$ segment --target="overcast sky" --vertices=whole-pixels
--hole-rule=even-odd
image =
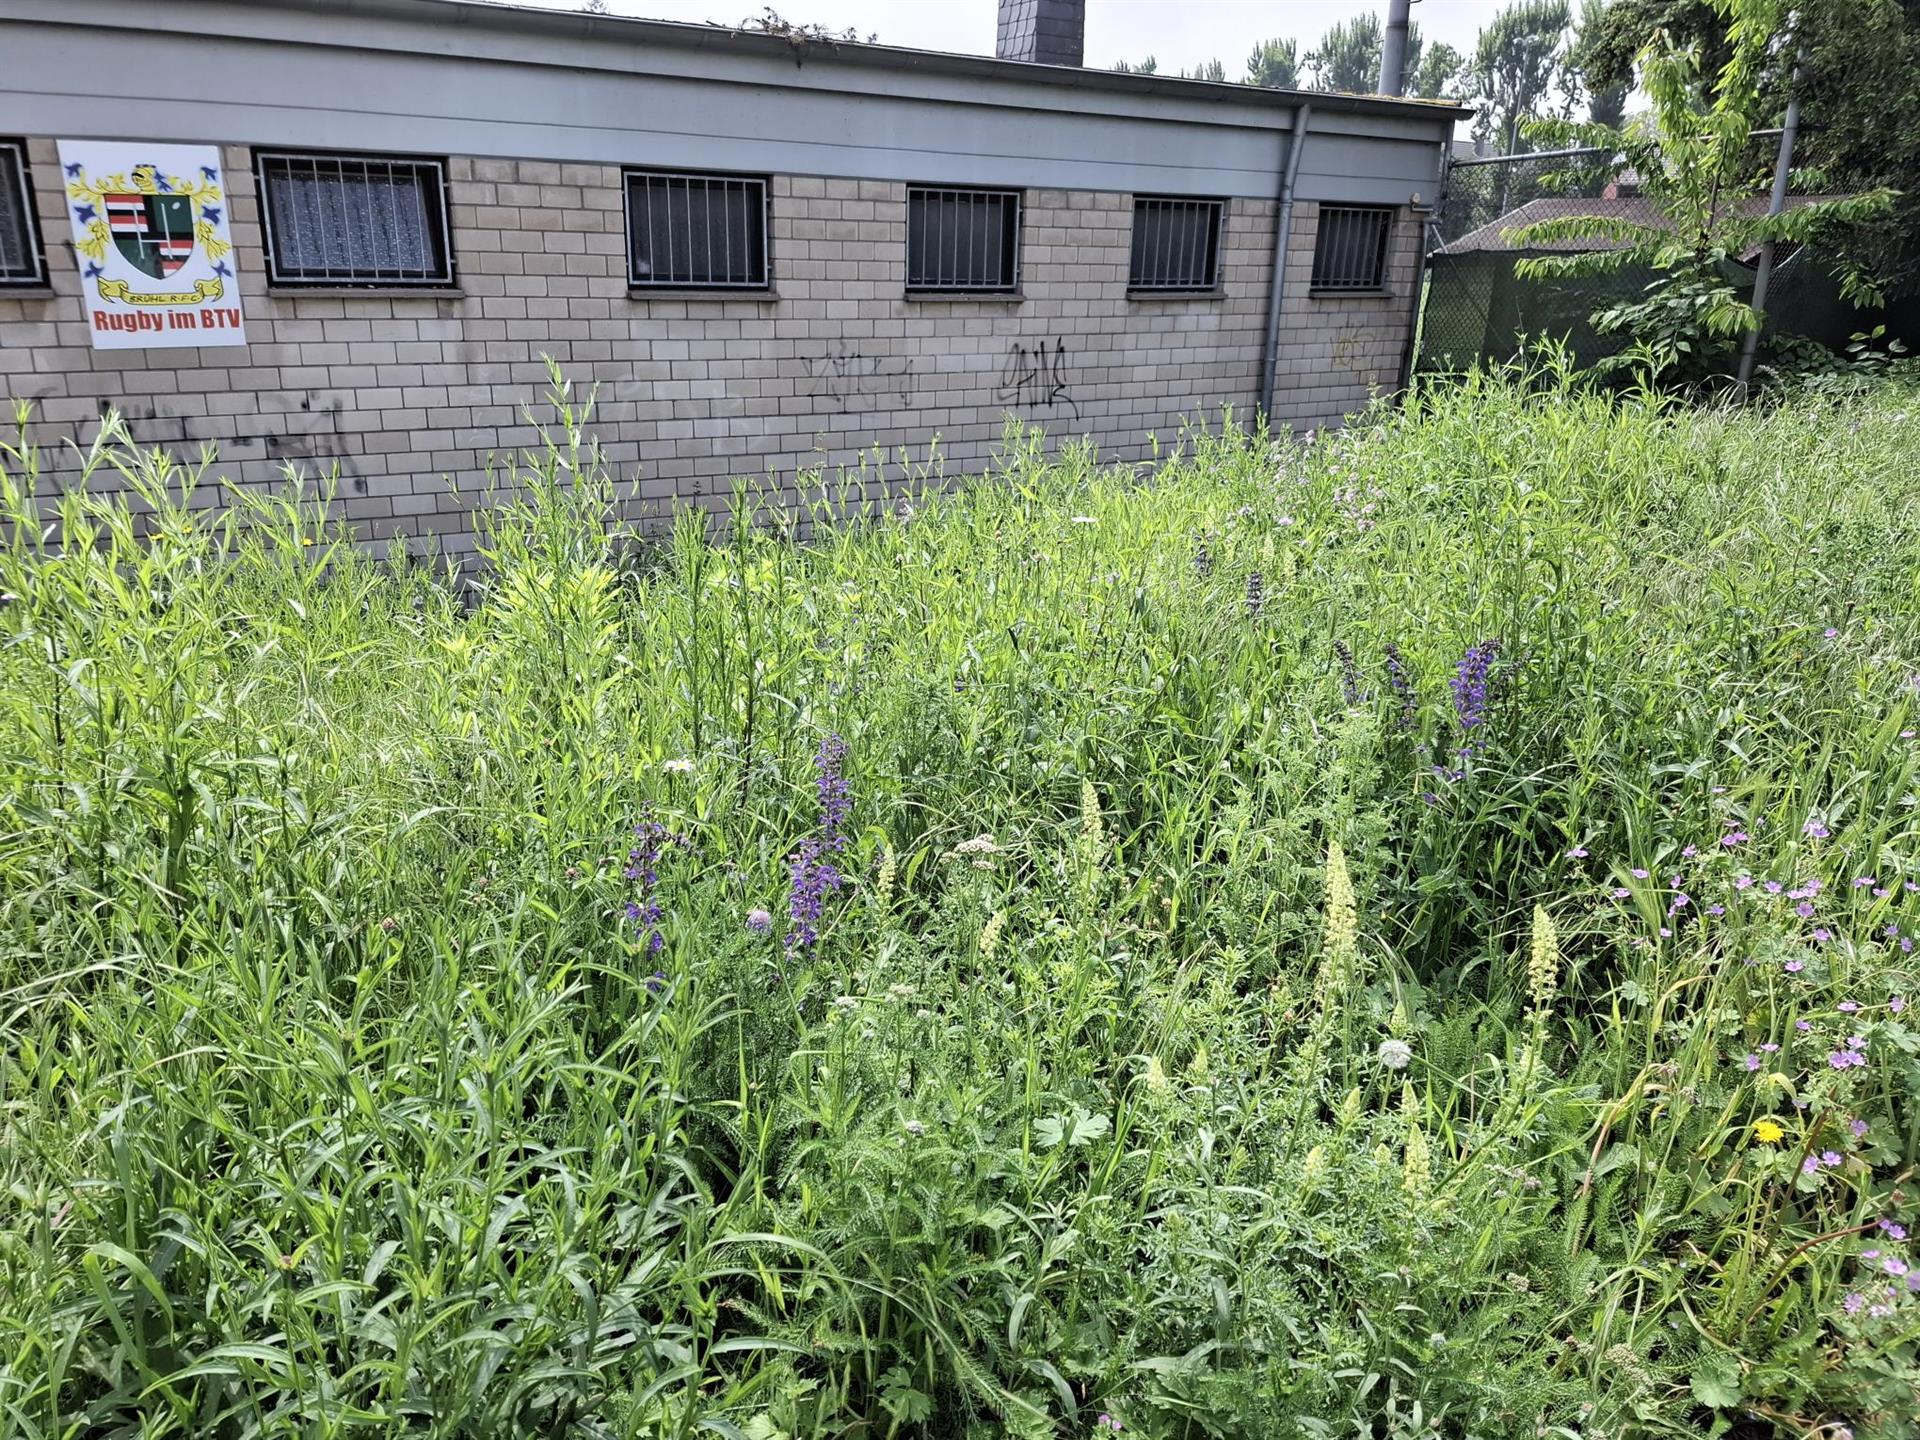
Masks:
[[[1263,38],[1293,36],[1306,51],[1331,24],[1370,10],[1384,11],[1384,0],[1087,0],[1087,63],[1101,68],[1154,55],[1165,74],[1219,57],[1232,80],[1243,73],[1248,52]],[[996,0],[778,0],[772,8],[795,24],[818,24],[837,32],[851,27],[863,37],[875,33],[883,44],[991,55],[995,41]],[[1479,30],[1506,0],[1415,0],[1413,15],[1427,39],[1445,41],[1465,53],[1472,50]],[[736,24],[761,12],[767,0],[608,0],[608,8],[618,13],[687,22]],[[580,8],[578,0],[518,0],[555,8]]]

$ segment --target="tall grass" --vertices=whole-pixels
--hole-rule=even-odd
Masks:
[[[1228,430],[1187,435],[1145,476],[1013,432],[987,480],[894,509],[827,494],[806,546],[743,495],[725,526],[684,518],[648,545],[623,531],[584,397],[557,383],[544,448],[519,462],[486,531],[479,584],[350,545],[313,489],[251,495],[103,429],[79,484],[48,495],[27,447],[0,448],[0,1003],[9,1042],[0,1077],[0,1430],[24,1436],[1152,1436],[1338,1436],[1915,1435],[1920,1305],[1906,1275],[1920,1122],[1920,1035],[1905,1020],[1919,926],[1920,528],[1909,459],[1918,396],[1905,390],[1742,413],[1673,411],[1517,377],[1486,377],[1301,446]]]

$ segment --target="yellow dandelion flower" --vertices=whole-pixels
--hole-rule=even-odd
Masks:
[[[1755,1123],[1753,1127],[1754,1138],[1760,1143],[1770,1145],[1779,1143],[1785,1136],[1783,1128],[1772,1120],[1763,1119]]]

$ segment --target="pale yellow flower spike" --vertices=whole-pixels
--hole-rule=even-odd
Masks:
[[[1407,1142],[1403,1171],[1403,1189],[1412,1196],[1423,1197],[1429,1190],[1431,1183],[1431,1165],[1429,1149],[1423,1131],[1416,1126],[1410,1131]]]
[[[1550,916],[1543,906],[1536,905],[1533,915],[1531,952],[1528,970],[1529,985],[1533,1007],[1538,1012],[1543,1013],[1550,1009],[1557,987],[1560,956],[1556,929]]]
[[[1325,931],[1323,945],[1325,971],[1330,989],[1344,981],[1350,972],[1357,953],[1357,906],[1342,847],[1336,841],[1329,844],[1325,872]]]
[[[987,921],[981,933],[979,941],[979,953],[984,960],[991,960],[997,947],[1001,930],[1005,920],[1005,911],[996,911]]]
[[[1101,809],[1097,792],[1090,780],[1083,780],[1081,795],[1081,835],[1091,849],[1097,851],[1102,847],[1104,840]]]

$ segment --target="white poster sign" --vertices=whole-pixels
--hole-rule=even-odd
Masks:
[[[215,146],[162,145],[133,141],[61,141],[57,144],[80,271],[85,315],[95,349],[245,345],[245,337],[219,152]]]

